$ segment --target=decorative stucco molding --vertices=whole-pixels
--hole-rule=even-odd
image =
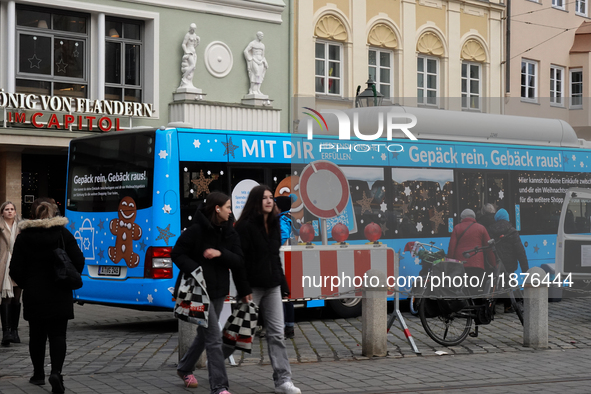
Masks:
[[[424,54],[436,56],[441,56],[445,53],[443,44],[439,36],[432,32],[426,32],[422,34],[417,43],[417,51]]]
[[[486,52],[481,43],[474,39],[468,39],[464,45],[461,52],[461,58],[466,61],[483,62],[487,60],[486,56]]]
[[[320,38],[339,41],[346,41],[348,36],[346,29],[341,20],[336,17],[332,15],[326,15],[320,19],[316,25],[315,30],[315,35]]]
[[[371,30],[368,36],[368,42],[370,45],[392,49],[396,49],[398,46],[398,41],[396,35],[389,25],[379,23],[374,26]]]
[[[218,41],[212,41],[206,48],[204,58],[206,68],[210,74],[218,78],[222,78],[229,74],[233,66],[233,56],[231,50],[225,43]]]

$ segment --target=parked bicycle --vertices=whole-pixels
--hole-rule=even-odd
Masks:
[[[411,254],[418,257],[421,261],[422,269],[420,275],[424,279],[422,285],[413,289],[414,298],[419,298],[418,310],[422,325],[429,336],[436,342],[444,346],[454,346],[460,344],[467,336],[478,337],[478,326],[490,324],[494,319],[495,303],[499,295],[508,296],[521,324],[523,324],[523,303],[516,301],[522,298],[520,287],[506,287],[508,274],[505,270],[497,250],[495,240],[491,239],[487,246],[475,248],[463,253],[464,257],[468,258],[476,254],[491,250],[496,258],[497,266],[493,267],[487,262],[489,268],[482,277],[473,282],[469,280],[466,286],[442,286],[441,276],[444,271],[453,283],[453,278],[462,277],[462,284],[467,281],[463,275],[463,262],[455,260],[446,259],[444,250],[434,245],[434,242],[426,243],[415,242]],[[470,333],[473,321],[475,329]],[[439,281],[435,287],[434,279]],[[455,283],[461,282],[457,279]],[[504,282],[502,276],[504,272]]]

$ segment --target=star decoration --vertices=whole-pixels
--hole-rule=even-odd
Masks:
[[[420,259],[417,257],[415,257],[414,261],[415,265],[420,265]]]
[[[199,140],[195,139],[193,143],[193,144],[195,148],[199,148],[201,144]]]
[[[76,58],[79,56],[79,52],[76,50],[71,54]]]
[[[222,142],[226,150],[224,151],[223,155],[228,155],[229,157],[230,153],[234,159],[235,157],[234,151],[240,146],[238,146],[233,144],[232,142],[232,138],[230,137],[228,141],[228,143]]]
[[[423,226],[421,222],[418,222],[416,226],[418,232],[422,232]]]
[[[169,214],[170,214],[171,210],[171,208],[169,204],[165,204],[163,208],[162,208],[164,212],[164,213]]]
[[[175,237],[176,235],[171,233],[170,230],[170,224],[168,224],[166,228],[163,229],[158,226],[156,226],[158,231],[160,233],[156,239],[155,238],[156,241],[162,239],[165,241],[166,245],[168,245],[169,238]]]
[[[28,58],[28,60],[30,63],[30,68],[36,68],[40,69],[40,63],[42,60],[37,57],[35,53],[33,56],[34,57]]]
[[[504,197],[504,194],[503,190],[500,190],[499,193],[499,198],[501,201]]]
[[[195,185],[197,189],[195,193],[195,197],[199,197],[202,193],[208,194],[210,193],[208,185],[215,179],[211,178],[205,178],[204,173],[203,175],[203,170],[200,170],[200,175],[198,179],[191,180],[191,182]]]
[[[157,155],[162,159],[166,159],[166,158],[168,155],[168,153],[164,150],[160,150],[159,154]]]
[[[534,253],[538,253],[539,249],[540,249],[537,245],[537,243],[535,247],[534,245]]]
[[[543,245],[546,246],[547,246],[547,240],[543,240]]]
[[[422,198],[424,199],[428,199],[429,197],[429,192],[428,190],[424,190],[420,192]]]
[[[411,194],[411,191],[409,187],[407,186],[404,191],[405,195],[408,196]]]
[[[571,156],[573,161],[576,161],[576,157],[574,154]]]
[[[57,72],[61,72],[66,73],[66,68],[68,65],[61,58],[60,62],[56,63],[57,68]]]
[[[392,152],[392,156],[393,158],[398,159],[399,153],[400,152]]]
[[[386,160],[387,159],[387,155],[384,153],[383,152],[381,156],[382,160]]]
[[[99,220],[98,227],[100,230],[104,230],[104,227],[105,221],[101,220]]]
[[[434,230],[438,230],[437,229],[439,226],[444,224],[443,215],[443,211],[439,212],[435,209],[433,211],[433,215],[430,219],[433,223]]]
[[[151,294],[148,294],[147,299],[149,303],[153,303],[153,298]]]
[[[356,203],[362,206],[361,212],[362,216],[365,211],[370,211],[368,212],[372,213],[371,204],[373,198],[369,197],[367,197],[365,191],[363,193],[363,197],[361,200],[357,200]]]
[[[89,250],[91,245],[90,240],[88,238],[84,238],[83,242],[82,243],[85,250]]]
[[[145,249],[147,245],[144,241],[143,239],[142,239],[139,244],[140,248],[140,251],[145,251]]]
[[[401,249],[400,248],[398,252],[399,258],[399,262],[403,260],[404,258],[403,253]]]
[[[97,255],[99,259],[103,259],[104,257],[104,250],[101,249],[101,251],[100,249]]]
[[[75,230],[75,223],[73,220],[70,224],[70,226],[69,226],[72,232]]]
[[[382,232],[382,234],[384,234],[389,230],[386,226],[386,223],[384,222],[379,224],[381,228]]]
[[[565,155],[563,157],[563,161],[566,165],[569,161],[569,158]]]
[[[387,204],[383,201],[380,205],[380,209],[383,213],[384,212],[387,210]]]
[[[581,168],[582,167],[584,167],[584,163],[582,160],[580,163]]]

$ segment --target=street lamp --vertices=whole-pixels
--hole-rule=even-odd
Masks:
[[[375,83],[369,75],[369,79],[366,83],[367,87],[364,91],[359,94],[357,94],[355,102],[357,107],[364,107],[381,106],[382,102],[384,96],[379,92],[376,89]]]

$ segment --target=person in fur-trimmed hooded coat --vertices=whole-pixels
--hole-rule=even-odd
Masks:
[[[77,271],[81,273],[84,267],[85,259],[73,235],[64,227],[69,221],[63,217],[55,217],[56,205],[42,201],[35,211],[35,219],[19,223],[20,233],[15,242],[10,268],[10,276],[23,290],[23,318],[29,322],[29,350],[34,369],[34,374],[29,383],[40,385],[45,383],[44,364],[46,341],[50,341],[51,373],[49,380],[53,393],[64,393],[64,388],[61,374],[66,352],[66,339],[67,321],[74,318],[73,297],[72,291],[57,286],[55,282],[54,249],[61,247],[65,249]]]

